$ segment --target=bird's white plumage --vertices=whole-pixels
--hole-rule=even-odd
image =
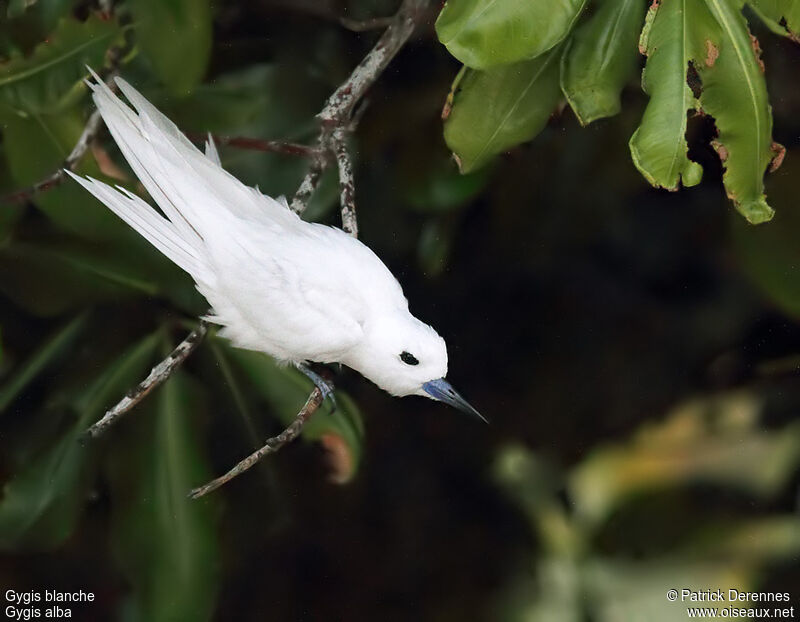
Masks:
[[[400,285],[378,257],[367,246],[336,228],[305,222],[289,209],[283,196],[278,201],[240,182],[221,167],[216,148],[210,135],[203,153],[137,91],[121,78],[116,82],[134,109],[130,108],[93,74],[96,80],[90,84],[97,107],[126,160],[164,215],[129,191],[89,178],[73,177],[177,265],[190,274],[213,309],[208,319],[223,326],[221,333],[239,347],[267,352],[281,362],[339,362],[352,367],[394,395],[425,394],[421,387],[428,381],[444,377],[448,368],[445,343],[434,330],[411,315]],[[400,359],[401,352],[412,353],[419,363],[411,366]]]

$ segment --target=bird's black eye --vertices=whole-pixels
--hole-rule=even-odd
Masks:
[[[400,359],[407,365],[418,365],[419,363],[416,357],[407,351],[403,351],[400,355]]]

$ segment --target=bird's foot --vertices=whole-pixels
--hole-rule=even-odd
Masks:
[[[322,394],[323,400],[329,399],[332,405],[332,413],[337,410],[337,404],[334,392],[334,385],[319,374],[314,371],[307,365],[302,363],[297,363],[297,368],[310,379]]]

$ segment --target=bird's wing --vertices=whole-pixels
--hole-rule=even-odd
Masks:
[[[228,241],[215,240],[211,242],[211,255],[217,280],[210,288],[199,288],[212,304],[215,314],[214,321],[226,326],[222,334],[239,346],[264,350],[280,359],[334,362],[363,339],[363,325],[367,311],[363,288],[354,286],[348,266],[342,265],[349,260],[306,234],[275,233],[268,229],[256,229],[245,221],[240,221],[234,228],[227,231]]]

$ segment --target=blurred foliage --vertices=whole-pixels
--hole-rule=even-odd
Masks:
[[[500,0],[487,4],[465,0],[448,0],[436,23],[439,39],[465,67],[452,86],[453,94],[444,136],[465,173],[512,146],[532,139],[541,131],[562,93],[582,125],[620,112],[620,93],[636,71],[635,42],[639,37],[639,52],[647,57],[641,85],[651,99],[629,144],[634,164],[653,186],[675,190],[700,183],[704,167],[687,156],[687,111],[713,117],[717,132],[711,143],[723,162],[725,190],[739,212],[752,224],[770,220],[775,210],[766,203],[763,180],[766,169],[778,168],[786,151],[772,139],[772,120],[759,42],[750,32],[743,12],[745,0],[655,0],[644,18],[643,2],[632,0],[597,0],[582,18],[585,0],[519,3],[514,0]],[[749,3],[772,29],[794,37],[794,23],[799,20],[794,0]],[[488,92],[497,104],[486,109],[474,102],[483,101]],[[552,72],[560,73],[560,89],[553,84]],[[544,71],[555,62],[561,67]]]
[[[392,399],[345,371],[337,376],[337,411],[326,405],[304,430],[303,439],[207,499],[189,503],[186,491],[228,468],[290,421],[309,393],[308,379],[260,354],[235,349],[212,333],[182,369],[99,442],[80,444],[80,433],[135,385],[207,308],[190,280],[75,184],[66,183],[20,204],[0,204],[0,474],[0,584],[22,590],[65,585],[97,592],[96,619],[152,620],[261,619],[579,620],[676,619],[663,593],[675,584],[763,589],[798,585],[800,549],[796,499],[800,458],[796,354],[800,351],[800,263],[796,209],[800,49],[796,3],[786,0],[740,0],[661,1],[648,9],[643,0],[493,2],[450,0],[405,49],[371,91],[353,147],[361,234],[401,279],[415,312],[448,338],[453,381],[494,420],[488,433],[429,401]],[[315,114],[379,35],[345,31],[338,19],[390,16],[398,2],[365,0],[224,2],[129,0],[105,17],[87,0],[0,1],[0,194],[24,188],[57,170],[72,149],[93,107],[82,79],[121,51],[122,74],[199,142],[206,133],[311,142],[316,134]],[[223,167],[267,193],[292,196],[308,164],[301,158],[221,147]],[[77,171],[144,193],[110,138],[101,132]],[[777,217],[759,229],[725,213],[725,191],[753,222],[769,216],[761,176],[778,155],[772,134],[787,146],[787,162],[766,180]],[[305,217],[336,225],[338,190],[335,171],[329,170]],[[642,185],[640,172],[656,187],[699,186],[690,193],[671,194]],[[765,41],[763,74],[748,28]],[[373,415],[366,435],[361,411]],[[646,94],[634,83],[641,68]]]
[[[543,551],[534,569],[521,573],[499,602],[497,620],[608,621],[640,619],[673,621],[685,614],[686,603],[665,601],[667,589],[756,591],[767,569],[800,556],[800,517],[791,513],[769,517],[731,520],[708,512],[698,516],[693,490],[698,501],[721,490],[740,490],[748,496],[772,501],[786,489],[800,464],[800,433],[797,422],[767,433],[759,428],[764,405],[753,392],[741,391],[696,399],[680,405],[661,422],[645,427],[629,443],[601,448],[565,472],[537,454],[513,445],[500,452],[495,468],[496,479],[521,506]],[[663,511],[667,502],[673,508],[669,513]],[[559,493],[566,489],[566,503]]]

